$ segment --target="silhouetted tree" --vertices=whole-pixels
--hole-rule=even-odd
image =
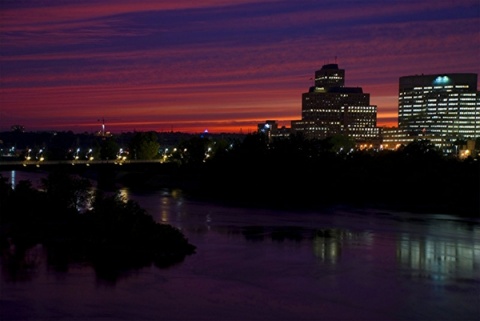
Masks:
[[[113,137],[107,137],[101,141],[101,143],[100,156],[102,160],[112,160],[116,159],[119,151],[119,146],[118,144]]]
[[[62,172],[56,172],[43,181],[45,190],[34,189],[29,181],[20,181],[14,189],[0,176],[0,218],[0,249],[5,263],[18,269],[23,261],[27,249],[36,244],[42,243],[47,250],[49,264],[54,264],[56,268],[66,270],[70,262],[79,260],[92,263],[97,272],[103,276],[116,275],[112,271],[145,266],[153,264],[162,267],[177,263],[183,260],[185,256],[195,252],[195,246],[189,243],[181,231],[171,225],[158,223],[136,202],[122,198],[119,193],[105,194],[97,190],[91,207],[81,214],[77,209],[80,203],[90,198],[88,181]],[[9,251],[14,246],[16,251]]]
[[[336,152],[347,152],[349,151],[355,147],[355,141],[351,138],[345,135],[335,135],[325,139],[331,146],[331,151]]]
[[[42,179],[42,187],[45,191],[47,200],[50,205],[47,213],[54,215],[60,215],[70,213],[76,213],[81,209],[87,207],[88,202],[91,197],[91,182],[87,179],[71,175],[63,171],[56,171],[50,173],[47,178]]]
[[[413,158],[417,158],[421,159],[430,158],[440,159],[442,156],[441,152],[438,147],[436,147],[430,140],[424,139],[426,140],[415,140],[412,142],[401,148],[400,148],[399,152],[408,157]]]
[[[178,159],[182,165],[187,165],[191,168],[196,167],[202,164],[206,158],[206,155],[209,145],[211,142],[208,138],[204,137],[196,136],[191,137],[191,138],[181,141],[178,146],[179,153],[178,154],[180,158],[177,157],[177,161]]]
[[[130,141],[129,146],[130,157],[133,159],[150,160],[157,158],[159,155],[159,151],[160,145],[158,142],[158,136],[155,132],[152,131],[148,132],[136,132]]]

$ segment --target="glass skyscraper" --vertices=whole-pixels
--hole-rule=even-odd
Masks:
[[[469,73],[452,73],[451,74],[417,75],[400,77],[399,82],[398,125],[399,129],[403,130],[411,136],[422,135],[436,136],[448,140],[480,138],[480,95],[477,89],[477,74]]]

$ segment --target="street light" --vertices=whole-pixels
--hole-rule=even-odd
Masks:
[[[36,156],[36,159],[40,162],[44,161],[43,150],[44,149],[40,149]]]

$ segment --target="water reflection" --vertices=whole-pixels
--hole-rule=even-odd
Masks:
[[[341,243],[337,240],[327,239],[323,237],[316,237],[313,242],[313,247],[314,255],[318,258],[324,263],[331,263],[333,264],[337,262],[341,254]]]
[[[165,189],[151,194],[147,193],[143,194],[134,194],[133,198],[129,188],[119,188],[120,195],[126,200],[133,200],[141,203],[143,201],[150,198],[154,198],[154,206],[146,206],[147,210],[157,222],[169,224],[174,222],[181,223],[181,218],[184,213],[183,205],[185,200],[182,191],[178,189]]]
[[[453,217],[346,209],[317,213],[286,212],[226,207],[211,203],[193,202],[177,190],[165,190],[141,195],[124,188],[121,195],[137,202],[150,213],[155,220],[180,228],[197,248],[195,255],[168,269],[154,269],[151,265],[129,269],[117,269],[114,275],[103,275],[102,270],[90,265],[76,265],[63,272],[49,266],[55,261],[48,260],[44,248],[39,245],[24,257],[3,255],[1,259],[2,277],[0,285],[5,290],[0,299],[4,302],[26,308],[9,313],[12,319],[54,319],[61,315],[79,316],[83,319],[100,319],[107,314],[113,319],[127,319],[157,319],[190,320],[203,316],[212,320],[239,319],[269,319],[314,320],[318,319],[355,320],[361,319],[378,320],[463,320],[479,317],[478,292],[480,284],[480,221]],[[108,291],[98,287],[99,280],[109,285]],[[45,307],[40,310],[31,309],[33,305]],[[56,291],[66,296],[54,295]]]
[[[480,267],[480,244],[478,242],[465,241],[461,239],[449,240],[425,237],[426,238],[418,238],[403,234],[398,242],[397,255],[398,261],[404,268],[408,268],[409,273],[416,277],[432,279],[438,281],[445,281],[461,277],[474,276],[478,271]]]
[[[44,264],[46,254],[42,245],[38,244],[35,246],[28,248],[19,247],[10,240],[8,240],[9,244],[7,248],[2,252],[1,265],[2,276],[5,280],[10,282],[25,281],[30,281],[38,273],[38,269]]]
[[[123,189],[119,189],[118,192],[119,196],[126,201],[128,201],[130,198],[130,193],[128,188],[121,188]]]
[[[471,222],[438,215],[417,217],[392,215],[383,212],[375,219],[390,219],[387,223],[394,227],[399,223],[399,227],[412,232],[404,232],[396,237],[395,232],[368,230],[358,231],[359,225],[372,220],[371,216],[354,215],[348,213],[348,220],[358,220],[354,226],[355,230],[346,228],[326,227],[317,228],[309,226],[287,225],[273,226],[258,224],[249,224],[248,219],[237,220],[238,216],[224,216],[209,209],[202,209],[204,213],[192,215],[191,210],[180,190],[165,190],[156,196],[158,206],[150,210],[155,219],[163,223],[171,223],[181,228],[188,222],[184,230],[191,233],[206,233],[210,231],[233,236],[242,235],[247,242],[291,242],[295,243],[306,242],[311,246],[312,256],[326,264],[337,264],[347,248],[377,255],[385,260],[396,260],[402,269],[408,271],[413,276],[442,280],[456,278],[461,275],[470,277],[480,269],[480,230],[479,223],[475,221]],[[241,212],[254,222],[263,216],[256,217]],[[135,194],[134,198],[142,203],[142,198]],[[423,233],[430,235],[430,237],[419,237]],[[322,221],[322,225],[328,224]],[[125,195],[129,195],[127,190]]]
[[[0,175],[7,179],[10,183],[12,189],[15,189],[19,182],[24,181],[30,181],[33,187],[38,188],[42,187],[41,179],[46,177],[46,173],[41,171],[37,171],[27,172],[15,170],[7,171],[0,172]]]
[[[11,183],[11,187],[14,191],[16,183],[16,171],[12,170],[11,173],[11,177],[10,181]]]
[[[368,249],[372,246],[373,237],[371,233],[365,232],[355,232],[348,230],[344,230],[336,228],[330,229],[321,229],[316,232],[313,241],[313,250],[314,254],[321,262],[333,264],[337,263],[342,253],[342,247],[361,243],[364,248]]]

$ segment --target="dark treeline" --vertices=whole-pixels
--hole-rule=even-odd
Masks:
[[[130,159],[151,159],[160,157],[161,153],[168,149],[172,150],[181,143],[199,137],[217,140],[240,141],[246,136],[241,134],[193,134],[177,132],[128,132],[112,135],[100,135],[96,133],[75,133],[71,131],[57,132],[27,132],[17,131],[0,132],[0,143],[1,157],[10,156],[9,159],[13,158],[24,160],[30,148],[33,158],[41,150],[46,160],[68,160],[73,159],[78,149],[80,159],[85,159],[89,150],[91,150],[91,155],[97,160],[111,160],[117,158],[120,148],[124,150]]]
[[[445,157],[430,141],[416,141],[397,150],[352,150],[349,142],[335,137],[322,140],[307,140],[293,136],[289,138],[269,142],[263,134],[250,134],[233,146],[216,142],[215,153],[209,158],[205,158],[205,152],[212,143],[208,138],[196,138],[186,141],[179,148],[191,151],[186,155],[180,155],[166,167],[156,166],[144,166],[122,176],[122,182],[134,188],[177,187],[181,188],[192,196],[245,205],[301,209],[309,209],[335,205],[365,206],[425,213],[432,213],[479,216],[480,166],[478,159],[469,158]]]
[[[415,141],[396,150],[358,150],[348,137],[337,136],[319,140],[309,140],[299,136],[270,140],[265,134],[227,135],[142,132],[125,133],[108,137],[68,133],[2,133],[3,144],[24,145],[28,142],[42,145],[51,152],[49,157],[66,158],[65,150],[80,147],[97,146],[95,159],[112,159],[116,157],[120,146],[128,150],[128,160],[163,159],[163,164],[125,166],[121,169],[99,169],[97,178],[107,186],[117,183],[126,184],[134,188],[180,187],[193,196],[240,204],[286,208],[313,208],[341,204],[360,206],[375,206],[417,212],[448,213],[462,215],[478,215],[480,206],[479,195],[480,174],[478,157],[462,159],[454,156],[446,156],[428,140]]]
[[[181,188],[192,196],[246,205],[301,209],[308,209],[336,205],[368,206],[416,212],[440,213],[475,216],[479,215],[480,173],[478,157],[459,158],[455,156],[446,156],[428,140],[415,141],[396,150],[356,149],[353,141],[346,137],[337,136],[319,140],[309,140],[297,135],[272,140],[262,133],[242,135],[135,132],[107,137],[99,137],[94,135],[66,133],[48,134],[36,138],[30,133],[18,133],[14,136],[4,137],[4,144],[9,144],[26,134],[30,141],[45,142],[49,139],[53,145],[45,143],[46,149],[64,151],[66,146],[90,146],[94,143],[99,146],[97,159],[111,159],[117,156],[119,145],[128,150],[128,160],[161,159],[163,164],[126,165],[121,168],[105,168],[97,172],[94,177],[105,187],[123,184],[133,188],[158,188],[162,187]]]

